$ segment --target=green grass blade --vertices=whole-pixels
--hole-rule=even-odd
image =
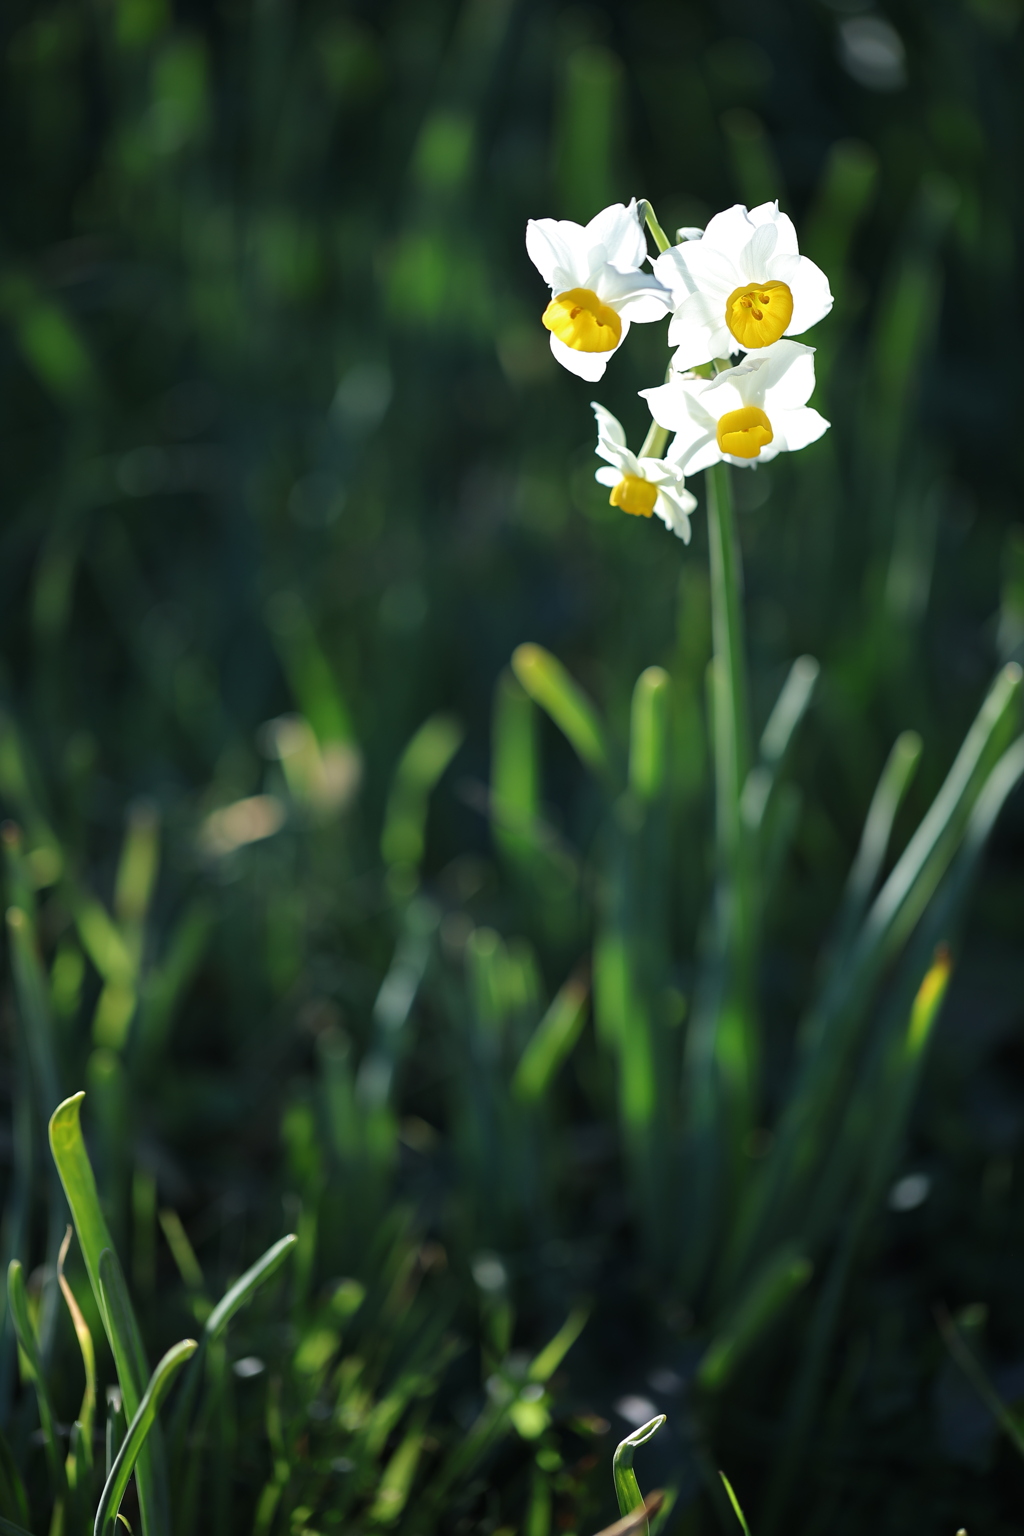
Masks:
[[[863,917],[887,855],[894,821],[915,775],[922,753],[921,737],[915,732],[905,731],[898,737],[886,762],[870,804],[857,854],[851,870],[838,924],[836,947],[838,954],[845,951]]]
[[[0,1516],[0,1536],[32,1536],[32,1533],[28,1531],[25,1527],[10,1520],[4,1517]]]
[[[48,1391],[34,1327],[29,1313],[22,1264],[14,1259],[8,1267],[7,1286],[9,1310],[17,1341],[36,1393],[40,1420],[55,1502],[62,1502],[66,1499],[67,1489],[65,1470],[60,1455],[57,1422]]]
[[[558,1332],[533,1360],[527,1369],[527,1379],[532,1382],[544,1383],[552,1376],[582,1332],[589,1317],[589,1309],[585,1307],[576,1307]]]
[[[173,1346],[160,1360],[132,1417],[126,1436],[112,1468],[100,1500],[94,1524],[94,1536],[107,1536],[112,1527],[129,1480],[155,1421],[158,1410],[176,1374],[198,1347],[196,1340],[186,1339]]]
[[[204,1337],[209,1341],[217,1338],[240,1308],[250,1300],[258,1288],[279,1269],[297,1241],[296,1234],[288,1234],[270,1247],[239,1279],[225,1294],[207,1320],[204,1330]]]
[[[511,672],[506,670],[501,674],[495,689],[492,723],[491,797],[494,814],[495,838],[502,850],[516,861],[528,857],[536,838],[530,834],[539,814],[539,762],[535,705]]]
[[[759,1340],[788,1301],[806,1285],[812,1275],[812,1265],[804,1255],[788,1246],[770,1257],[754,1277],[748,1288],[710,1343],[698,1367],[696,1378],[697,1384],[706,1391],[716,1391],[726,1385],[746,1354]]]
[[[624,1517],[644,1507],[644,1500],[633,1467],[634,1454],[636,1449],[649,1441],[666,1422],[666,1415],[659,1415],[642,1425],[619,1443],[613,1457],[613,1480],[620,1514]],[[636,1528],[642,1536],[646,1536],[649,1528],[646,1520]]]
[[[667,781],[671,691],[670,677],[662,667],[651,666],[641,674],[635,686],[632,700],[629,763],[629,782],[631,788],[641,801],[650,802],[658,796]]]
[[[528,643],[518,646],[512,657],[512,668],[521,686],[537,705],[544,710],[563,733],[584,764],[598,775],[608,770],[609,755],[604,728],[594,706],[557,659],[539,645]]]
[[[795,732],[812,701],[820,671],[819,663],[812,657],[806,655],[797,658],[792,666],[762,734],[758,754],[759,762],[748,774],[742,789],[741,806],[743,821],[751,832],[757,832],[764,822],[766,810],[781,767]]]
[[[425,721],[409,741],[397,766],[388,801],[381,839],[381,852],[386,864],[394,870],[406,871],[414,878],[424,852],[429,796],[463,741],[463,727],[451,716],[439,713]]]
[[[72,1232],[69,1225],[58,1257],[57,1278],[71,1318],[82,1358],[85,1380],[83,1395],[77,1421],[81,1428],[81,1440],[87,1470],[92,1465],[92,1436],[96,1399],[95,1351],[91,1332],[65,1275],[64,1268]]]
[[[582,1030],[586,1017],[589,983],[585,976],[577,973],[563,985],[545,1013],[522,1053],[512,1081],[512,1094],[522,1102],[531,1103],[539,1100],[572,1050]]]
[[[724,1472],[720,1471],[719,1474],[732,1507],[740,1524],[745,1536],[751,1536],[750,1529],[737,1496],[729,1480]]]
[[[81,1133],[80,1112],[84,1094],[79,1092],[59,1105],[50,1119],[49,1134],[51,1149],[69,1205],[88,1273],[114,1359],[129,1420],[137,1412],[148,1370],[138,1328],[114,1252],[112,1240],[100,1206],[94,1175]],[[156,1459],[161,1449],[156,1435],[145,1448],[135,1473],[145,1536],[163,1536],[167,1528],[161,1471]],[[110,1314],[109,1299],[113,1294],[117,1315]]]

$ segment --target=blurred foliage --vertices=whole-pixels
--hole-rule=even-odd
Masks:
[[[794,1047],[882,767],[895,774],[891,868],[936,795],[998,664],[1024,657],[1024,565],[1013,401],[1020,322],[1020,0],[893,0],[884,16],[859,0],[652,0],[561,7],[536,0],[253,1],[9,0],[0,17],[0,466],[0,766],[9,938],[3,1037],[4,1262],[20,1258],[57,1422],[70,1423],[81,1395],[79,1348],[56,1285],[66,1214],[44,1137],[56,1101],[84,1087],[89,1150],[152,1357],[207,1319],[214,1297],[282,1232],[299,1237],[291,1263],[208,1357],[192,1418],[168,1408],[177,1529],[581,1532],[612,1517],[611,1442],[658,1409],[670,1425],[641,1455],[643,1480],[677,1490],[665,1530],[732,1529],[713,1468],[725,1465],[757,1533],[1015,1531],[1024,1485],[1013,1447],[944,1346],[931,1309],[948,1305],[1011,1412],[1022,1403],[1022,810],[1011,801],[989,855],[902,1151],[890,1101],[854,1093],[855,1123],[826,1125],[813,1158],[895,1137],[889,1194],[863,1220],[838,1199],[810,1264],[801,1243],[779,1252],[732,1311],[692,1240],[695,1204],[667,1158],[679,1116],[667,1067],[630,1079],[601,1012],[601,938],[624,891],[651,1029],[676,1070],[691,1023],[714,816],[704,705],[710,604],[703,507],[689,549],[611,509],[595,484],[588,393],[554,366],[537,319],[546,297],[522,250],[528,216],[588,217],[607,200],[649,195],[668,230],[734,202],[780,197],[838,298],[818,345],[818,400],[833,430],[800,458],[736,478],[757,734],[798,657],[817,657],[821,678],[769,805],[762,977],[764,1078],[738,1180],[763,1163],[794,1079]],[[0,1363],[0,1516],[42,1529],[48,1472],[8,1316]],[[662,822],[625,823],[618,780],[639,675],[656,666],[670,678]],[[601,390],[633,436],[662,363],[654,326],[635,329]],[[792,1441],[792,1392],[830,1295],[835,1308],[815,1412]],[[931,946],[866,1015],[869,1042],[905,1025]],[[579,681],[557,734],[531,698],[551,709],[548,651]],[[115,1378],[79,1258],[68,1273],[98,1346],[101,1388]],[[121,1409],[99,1394],[116,1443]]]

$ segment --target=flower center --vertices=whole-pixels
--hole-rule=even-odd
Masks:
[[[728,328],[742,347],[749,349],[758,349],[772,344],[781,337],[792,319],[793,301],[791,290],[782,281],[769,281],[762,285],[755,284],[737,288],[727,299],[725,317]]]
[[[657,498],[657,486],[640,476],[627,474],[612,488],[609,499],[610,504],[617,507],[629,514],[648,517],[652,515]]]
[[[593,291],[576,287],[551,299],[542,317],[542,323],[565,345],[575,350],[596,353],[612,351],[618,346],[622,335],[622,322],[616,311],[601,301]]]
[[[718,445],[723,453],[745,459],[755,459],[760,453],[761,449],[773,440],[773,431],[768,417],[760,407],[747,406],[724,414],[718,422],[716,435]]]

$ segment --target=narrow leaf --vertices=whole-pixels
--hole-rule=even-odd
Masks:
[[[249,1301],[261,1284],[278,1270],[298,1240],[296,1234],[288,1234],[273,1245],[245,1272],[225,1294],[207,1320],[204,1330],[205,1337],[209,1342],[218,1337],[238,1310]]]
[[[586,976],[576,974],[564,984],[550,1005],[524,1049],[512,1081],[512,1094],[522,1102],[535,1102],[540,1099],[579,1037],[585,1020],[589,986]]]
[[[112,1468],[98,1506],[94,1527],[94,1536],[105,1536],[116,1517],[127,1485],[162,1402],[177,1372],[198,1348],[197,1341],[186,1339],[173,1346],[159,1361],[129,1426],[126,1436]]]
[[[567,738],[585,765],[597,772],[602,772],[608,767],[608,754],[604,732],[595,708],[558,660],[539,645],[523,644],[518,647],[512,657],[512,668],[520,684],[537,705],[544,709]]]

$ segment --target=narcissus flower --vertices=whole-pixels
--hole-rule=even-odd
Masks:
[[[750,353],[734,366],[709,379],[675,373],[665,385],[642,391],[656,422],[676,434],[669,449],[671,460],[689,475],[723,460],[740,466],[770,460],[783,451],[798,449],[816,441],[830,424],[806,403],[814,387],[813,348],[786,339],[761,352]]]
[[[602,378],[608,361],[625,339],[630,323],[661,320],[673,305],[670,294],[658,279],[640,269],[648,253],[635,199],[627,206],[617,204],[605,209],[584,227],[570,221],[547,219],[529,221],[526,234],[527,253],[551,288],[552,298],[541,319],[551,335],[551,351],[563,367],[592,382]]]
[[[628,448],[624,431],[616,417],[597,402],[592,402],[598,428],[597,455],[608,462],[594,474],[598,483],[611,488],[609,502],[630,514],[649,517],[654,513],[678,536],[688,543],[690,539],[690,514],[696,506],[696,498],[685,488],[683,471],[675,464],[656,458],[635,456]]]
[[[653,264],[656,275],[672,291],[674,312],[669,331],[669,344],[677,348],[673,365],[679,372],[740,351],[759,351],[786,336],[801,334],[831,311],[833,299],[825,273],[800,252],[793,223],[773,202],[749,210],[739,204],[713,217],[699,240],[688,239],[661,254]]]

